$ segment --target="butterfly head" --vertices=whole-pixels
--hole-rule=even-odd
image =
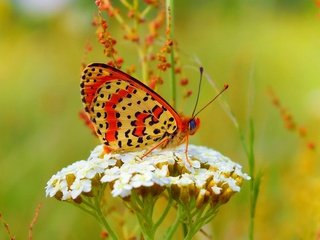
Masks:
[[[195,134],[195,133],[199,127],[200,125],[200,119],[198,118],[191,118],[188,123],[188,131],[189,135],[191,135]]]

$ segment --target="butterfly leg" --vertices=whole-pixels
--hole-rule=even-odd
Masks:
[[[148,155],[155,149],[162,145],[165,145],[163,146],[167,145],[167,144],[169,140],[169,138],[165,138],[162,140],[157,144],[150,149],[145,153],[143,155],[141,158],[141,159],[147,156]]]
[[[188,152],[188,146],[189,140],[189,136],[187,133],[186,138],[186,144],[185,153],[186,159],[189,165],[192,166],[192,163],[190,159],[189,161]]]

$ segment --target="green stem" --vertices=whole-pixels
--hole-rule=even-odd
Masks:
[[[106,220],[101,210],[100,201],[100,199],[95,198],[95,206],[98,218],[100,219],[100,221],[104,227],[107,231],[111,238],[111,239],[116,240],[118,239],[117,235],[115,233],[112,229],[111,227]]]
[[[139,223],[140,227],[141,233],[143,237],[142,239],[152,239],[149,235],[149,233],[144,223],[145,223],[145,219],[142,213],[141,215],[140,213],[138,214],[136,213]]]
[[[244,135],[241,129],[239,128],[240,137],[243,148],[246,154],[248,160],[249,170],[249,175],[251,176],[250,189],[250,210],[249,231],[249,239],[252,240],[254,239],[254,223],[255,215],[257,200],[259,192],[259,190],[260,182],[262,174],[255,175],[255,165],[254,144],[254,126],[253,121],[251,118],[249,121],[249,135],[248,146],[246,143]]]
[[[172,197],[170,197],[166,207],[161,216],[156,223],[153,228],[154,228],[154,232],[156,232],[157,229],[163,221],[167,215],[172,205],[173,200]]]
[[[190,225],[188,233],[185,237],[184,240],[189,240],[193,239],[194,236],[204,225],[209,223],[216,215],[217,210],[219,206],[220,205],[216,205],[216,206],[212,208],[211,206],[206,206],[201,209],[197,215],[196,213],[196,220],[195,218],[194,223],[191,227]]]
[[[84,207],[79,204],[72,204],[75,206],[87,213],[92,216],[99,222],[100,222],[100,220],[95,213],[94,209],[95,211],[94,207],[93,207],[89,205],[88,208],[88,209]]]
[[[254,219],[250,213],[250,217],[249,230],[249,239],[252,240],[254,239]],[[250,212],[251,214],[251,211]]]
[[[148,5],[142,12],[140,16],[143,18],[147,16],[146,15],[151,11],[149,10],[153,10],[152,9],[151,5]]]
[[[133,4],[133,8],[136,10],[137,10],[139,5],[139,1],[138,0],[134,0],[132,6]]]
[[[187,224],[183,222],[182,225],[183,236],[186,237],[188,233],[188,228]]]
[[[252,177],[250,185],[250,214],[249,233],[249,238],[252,240],[254,239],[254,221],[255,211],[254,204],[255,206],[254,199],[255,192],[254,189],[255,178],[254,175],[255,168],[254,159],[254,152],[253,148],[254,142],[254,131],[253,122],[251,118],[250,120],[249,133],[249,145],[248,154],[249,170],[251,177]]]
[[[202,214],[206,207],[207,206],[205,206],[198,210],[197,209],[197,214],[194,215],[191,219],[190,223],[188,224],[188,228],[186,233],[184,233],[184,240],[187,240],[192,239],[192,238],[198,231],[202,226],[203,225],[202,221],[200,221]],[[195,217],[195,219],[193,222],[193,217]]]
[[[254,120],[250,119],[250,123],[249,130],[250,128],[249,137],[249,148],[248,152],[249,154],[249,171],[252,177],[255,173],[255,164],[254,147],[254,126],[253,121]]]
[[[174,23],[173,19],[174,15],[174,7],[173,0],[166,0],[166,18],[167,30],[169,30],[169,37],[171,41],[174,41]],[[171,66],[170,71],[171,84],[172,98],[172,105],[175,110],[176,106],[176,86],[175,67],[175,62],[174,45],[172,45],[171,49],[170,58],[170,62]]]
[[[179,203],[178,207],[177,212],[178,210],[177,215],[175,221],[169,228],[163,239],[168,240],[172,239],[172,238],[178,227],[181,220],[182,212],[182,207]]]
[[[244,135],[241,129],[239,128],[240,137],[243,148],[246,154],[248,160],[249,170],[249,175],[251,176],[250,187],[250,210],[249,231],[249,239],[252,240],[254,239],[254,223],[256,204],[257,201],[260,178],[255,176],[255,165],[254,144],[254,126],[253,121],[254,120],[250,119],[249,126],[249,142],[248,146],[247,146]]]
[[[200,218],[201,219],[203,213],[206,208],[206,205],[205,205],[200,209],[199,209],[197,214],[195,216],[196,219],[195,220],[196,223],[199,222]]]
[[[146,84],[148,81],[148,64],[146,60],[146,55],[145,51],[140,44],[137,48],[138,48],[138,52],[141,63],[142,75],[142,82]]]
[[[254,147],[254,128],[252,119],[250,119],[249,126],[249,146],[247,146],[244,133],[243,132],[241,128],[238,128],[239,132],[240,138],[241,143],[246,155],[248,161],[249,169],[249,175],[251,176],[250,187],[250,209],[249,230],[249,239],[252,240],[254,239],[254,222],[255,210],[256,200],[255,181],[255,168]]]
[[[154,236],[155,232],[153,226],[153,222],[152,218],[153,214],[153,209],[155,201],[154,202],[153,196],[149,195],[148,195],[141,199],[139,197],[135,192],[132,192],[131,197],[130,205],[134,212],[137,217],[139,223],[140,229],[144,239],[150,240],[154,239]]]
[[[132,6],[125,0],[120,0],[123,5],[129,10],[130,10],[134,7]]]
[[[194,216],[196,216],[198,211],[195,207],[195,199],[191,199],[188,203],[184,205],[186,210],[186,215],[187,223],[184,221],[182,225],[183,229],[183,233],[184,237],[186,237],[190,231],[190,230],[192,227],[194,221],[193,220]],[[192,209],[195,209],[193,212]]]
[[[249,172],[250,170],[250,154],[248,149],[247,148],[245,137],[245,136],[241,128],[238,128],[240,139],[241,144],[244,150],[249,163]]]

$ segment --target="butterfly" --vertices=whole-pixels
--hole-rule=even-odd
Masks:
[[[174,147],[188,141],[188,137],[196,132],[200,125],[200,120],[193,115],[191,118],[177,113],[175,109],[163,98],[157,93],[147,86],[138,80],[116,68],[102,63],[93,63],[86,66],[82,73],[80,86],[83,105],[85,111],[89,117],[99,139],[104,145],[105,153],[126,152],[150,148],[146,155],[154,149],[159,147],[164,148]]]

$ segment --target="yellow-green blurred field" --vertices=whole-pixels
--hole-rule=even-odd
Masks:
[[[255,128],[255,138],[256,168],[264,173],[257,206],[255,225],[255,239],[320,239],[320,178],[318,149],[320,142],[320,24],[319,11],[315,2],[299,0],[291,1],[193,1],[175,1],[175,35],[182,53],[181,57],[186,59],[186,67],[197,66],[190,56],[200,59],[203,67],[219,86],[229,82],[230,88],[221,98],[228,103],[239,122],[242,129],[247,130],[249,114],[253,117]],[[94,219],[69,204],[46,198],[44,188],[48,179],[59,170],[77,160],[86,159],[89,153],[98,143],[77,116],[82,107],[79,91],[80,66],[84,53],[84,46],[89,40],[95,49],[89,54],[87,62],[106,62],[101,49],[95,38],[95,30],[90,24],[96,9],[93,1],[70,1],[54,12],[28,11],[22,1],[0,2],[0,166],[0,212],[17,239],[27,239],[29,227],[38,204],[43,203],[33,230],[33,239],[99,239],[101,229]],[[201,128],[191,142],[215,148],[243,166],[248,173],[248,164],[236,129],[217,101],[200,114],[202,124]],[[214,239],[248,239],[249,213],[249,183],[245,182],[242,190],[223,207],[207,229]],[[287,129],[278,109],[272,104],[268,92],[269,87],[273,90],[298,125],[306,128],[307,134],[304,139],[298,133]],[[216,93],[208,82],[204,81],[199,105],[204,105]],[[187,105],[180,96],[177,110],[191,114],[194,98],[189,99]],[[198,73],[189,69],[192,82],[194,89],[198,81]],[[9,239],[3,226],[0,230],[0,239]],[[118,46],[126,58],[127,44]],[[315,150],[308,148],[309,141],[315,144]],[[132,64],[136,59],[128,55]]]

